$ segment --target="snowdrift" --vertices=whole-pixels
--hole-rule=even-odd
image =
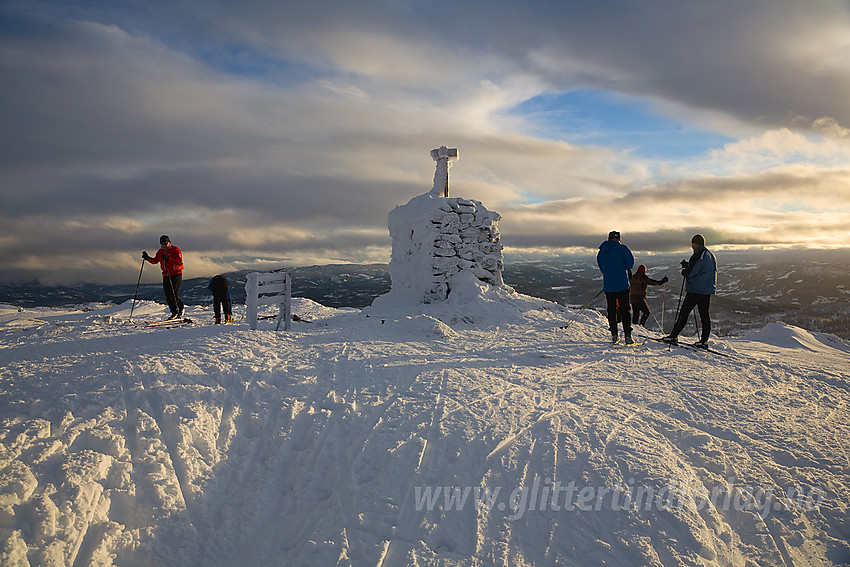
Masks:
[[[850,496],[848,348],[841,340],[777,323],[744,338],[714,341],[727,358],[651,342],[623,349],[609,347],[606,327],[599,315],[588,311],[563,330],[573,311],[548,302],[470,282],[447,301],[411,309],[389,302],[362,311],[329,309],[307,300],[295,300],[293,331],[275,333],[270,322],[251,332],[237,308],[235,325],[214,326],[210,311],[191,309],[196,325],[155,330],[128,323],[129,305],[58,309],[0,308],[0,565],[350,565],[389,566],[412,565],[840,565],[850,563]],[[168,310],[146,301],[136,308],[135,320],[157,319]]]
[[[762,329],[748,334],[749,340],[787,349],[803,349],[815,353],[821,353],[830,354],[835,349],[850,353],[847,342],[833,335],[822,333],[815,333],[780,322],[769,324]]]

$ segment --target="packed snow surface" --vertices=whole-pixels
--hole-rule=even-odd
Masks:
[[[409,309],[391,302],[361,311],[328,309],[308,300],[294,300],[292,331],[275,333],[271,319],[252,332],[237,308],[235,325],[212,325],[212,312],[197,306],[189,311],[196,324],[172,329],[145,327],[128,321],[130,305],[59,309],[0,308],[0,565],[242,566],[563,565],[579,566],[768,565],[850,565],[850,416],[848,386],[850,351],[845,341],[777,323],[743,338],[715,339],[712,345],[726,356],[649,342],[628,348],[611,348],[605,324],[597,313],[575,311],[502,289],[470,284],[445,301]],[[135,323],[161,318],[168,310],[158,303],[136,305]]]

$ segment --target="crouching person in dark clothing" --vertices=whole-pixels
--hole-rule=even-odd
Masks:
[[[221,275],[216,275],[210,281],[208,287],[212,293],[213,297],[213,303],[215,320],[215,324],[221,324],[221,313],[223,308],[225,318],[224,323],[232,323],[231,299],[229,291],[229,280],[225,277]]]

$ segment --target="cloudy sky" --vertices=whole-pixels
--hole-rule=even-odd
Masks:
[[[108,0],[77,1],[4,0],[0,5],[0,276],[4,280],[136,282],[142,250],[154,251],[163,232],[183,249],[189,277],[251,267],[390,261],[387,212],[431,188],[435,169],[429,151],[442,145],[459,148],[460,158],[451,169],[451,194],[476,199],[502,214],[501,230],[508,260],[594,250],[612,228],[637,252],[687,251],[691,234],[703,232],[715,249],[743,246],[846,246],[850,201],[850,6],[845,0],[578,1],[428,0],[296,1]],[[145,281],[156,281],[157,269],[150,267]]]

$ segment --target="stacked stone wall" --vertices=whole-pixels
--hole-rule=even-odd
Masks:
[[[442,300],[446,298],[451,289],[451,278],[461,271],[470,271],[480,280],[491,285],[503,286],[502,272],[504,267],[498,222],[501,218],[499,214],[485,208],[480,202],[459,198],[445,198],[438,208],[438,212],[430,221],[436,229],[437,234],[433,242],[432,257],[432,300]]]

